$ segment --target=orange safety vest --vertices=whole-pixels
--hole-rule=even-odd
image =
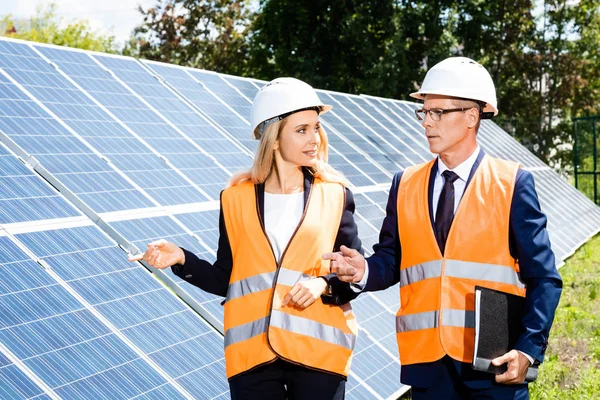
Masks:
[[[256,190],[252,183],[243,183],[224,190],[221,200],[226,229],[233,257],[233,267],[227,294],[224,313],[226,374],[228,378],[279,358],[298,364],[348,377],[357,331],[357,324],[349,304],[342,306],[323,304],[320,298],[306,309],[299,309],[289,306],[281,307],[282,300],[297,282],[329,274],[329,263],[322,260],[322,254],[333,250],[345,204],[345,190],[341,184],[328,183],[315,179],[301,220],[278,264],[261,221]]]
[[[459,204],[450,229],[443,256],[438,246],[430,219],[428,195],[428,188],[433,161],[406,169],[402,175],[398,193],[398,226],[402,251],[400,270],[400,308],[396,317],[396,329],[401,365],[431,362],[441,359],[445,355],[462,362],[472,362],[474,339],[474,287],[478,285],[524,296],[526,287],[520,282],[518,262],[509,253],[509,216],[518,167],[517,163],[491,158],[486,155],[476,171]]]

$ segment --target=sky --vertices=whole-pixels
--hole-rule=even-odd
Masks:
[[[57,15],[67,22],[77,20],[87,20],[92,28],[100,33],[113,35],[119,43],[123,43],[128,39],[133,28],[142,22],[142,16],[137,10],[138,5],[148,8],[156,4],[157,0],[53,0],[57,7]],[[34,15],[38,4],[48,4],[49,0],[0,0],[0,18],[10,13],[16,18],[28,18]]]

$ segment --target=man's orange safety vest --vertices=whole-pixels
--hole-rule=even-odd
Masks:
[[[315,178],[300,223],[278,262],[275,256],[261,220],[256,190],[252,183],[242,183],[224,190],[221,200],[226,229],[233,257],[233,267],[224,312],[226,374],[228,378],[279,358],[298,364],[344,376],[348,375],[357,333],[357,324],[349,304],[342,306],[323,304],[320,298],[305,310],[281,305],[282,300],[297,282],[329,274],[329,263],[322,260],[322,254],[332,251],[338,232],[345,203],[345,188],[340,184],[323,182]]]
[[[477,169],[460,202],[450,229],[443,256],[437,244],[429,213],[428,188],[431,171],[435,161],[406,169],[401,178],[397,201],[399,235],[402,248],[400,271],[400,308],[396,317],[396,327],[400,358],[402,365],[431,362],[441,359],[445,355],[462,362],[472,362],[474,339],[474,287],[478,285],[524,296],[526,287],[520,282],[518,262],[509,253],[509,225],[511,204],[519,164],[492,158],[486,155]]]

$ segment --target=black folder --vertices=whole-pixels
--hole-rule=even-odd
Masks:
[[[475,341],[474,346],[473,369],[498,374],[505,372],[507,368],[506,364],[499,366],[492,365],[491,361],[513,349],[516,342],[524,331],[522,321],[525,305],[525,298],[512,294],[483,287],[475,286]],[[537,363],[529,367],[526,377],[526,382],[532,382],[538,377]]]

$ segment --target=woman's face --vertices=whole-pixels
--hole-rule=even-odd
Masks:
[[[319,146],[320,148],[321,138],[319,133],[320,125],[317,111],[312,110],[306,110],[292,114],[288,117],[280,133],[279,138],[275,143],[275,148],[283,160],[285,162],[299,166],[311,167],[317,165]]]

